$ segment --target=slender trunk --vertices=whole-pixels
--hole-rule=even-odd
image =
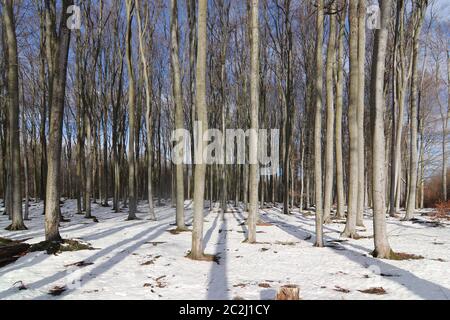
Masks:
[[[45,217],[45,232],[47,241],[60,241],[61,239],[59,232],[59,223],[61,215],[60,210],[60,178],[61,160],[62,138],[64,109],[67,67],[68,56],[70,40],[70,31],[67,27],[66,23],[69,16],[66,9],[73,4],[73,0],[63,0],[62,7],[62,12],[57,43],[55,70],[53,84],[49,89],[52,93],[52,98],[50,106],[50,124],[48,152],[48,172],[46,190]]]
[[[135,140],[136,128],[136,114],[135,110],[136,106],[135,97],[135,84],[134,65],[132,59],[132,27],[133,11],[134,7],[133,0],[126,0],[127,20],[126,45],[126,52],[128,72],[128,77],[129,87],[128,91],[129,97],[129,119],[128,142],[128,164],[129,168],[128,173],[128,185],[129,211],[128,220],[136,220],[137,203],[136,186],[135,180],[136,174]]]
[[[9,167],[10,175],[10,184],[11,202],[9,203],[10,213],[12,219],[12,223],[7,229],[11,231],[24,230],[26,228],[23,222],[22,209],[21,167],[19,117],[20,112],[19,108],[19,74],[18,61],[17,44],[13,4],[13,0],[5,0],[3,10],[4,25],[6,30],[7,54],[7,78],[8,100],[8,122],[9,144],[9,155],[10,163]]]
[[[324,12],[324,5],[323,0],[317,0],[317,7],[316,30],[317,34],[315,54],[316,60],[316,68],[315,91],[316,100],[315,115],[314,138],[315,184],[315,194],[316,216],[315,224],[316,238],[315,246],[320,247],[324,247],[323,236],[323,222],[322,179],[322,153],[321,142],[322,120],[322,90],[323,86],[322,82],[323,56],[322,58],[323,36]]]
[[[412,219],[416,209],[417,172],[418,160],[417,140],[418,126],[418,114],[417,91],[418,73],[417,66],[419,55],[419,47],[420,33],[423,21],[427,3],[427,0],[422,0],[416,4],[416,15],[415,28],[413,36],[413,48],[412,69],[411,88],[410,105],[411,109],[410,116],[410,169],[408,183],[408,193],[406,213],[404,219],[408,220]]]
[[[359,78],[358,47],[358,0],[350,1],[349,6],[350,42],[349,46],[350,56],[350,72],[349,95],[348,120],[350,147],[350,161],[348,171],[348,209],[347,220],[343,235],[347,237],[353,238],[357,237],[356,228],[357,209],[358,199],[358,176],[359,178],[358,163],[359,159],[358,154],[358,119],[357,115],[358,105],[358,84]]]
[[[184,124],[183,103],[181,81],[181,77],[179,57],[179,45],[178,22],[178,4],[177,0],[171,0],[171,61],[173,85],[173,93],[175,105],[175,130],[184,130]],[[183,161],[179,162],[175,165],[176,177],[176,221],[177,229],[181,230],[186,229],[184,218],[184,174]],[[184,158],[184,146],[181,152],[178,156],[180,160]],[[183,137],[181,144],[185,145]]]
[[[249,203],[248,226],[248,243],[256,243],[256,226],[259,207],[258,206],[258,185],[259,179],[258,175],[259,171],[258,154],[259,102],[260,94],[259,49],[259,0],[251,0],[251,73],[250,77],[251,81],[251,101],[250,118],[251,122],[250,141],[249,159],[250,165],[249,180]]]
[[[192,246],[190,255],[192,259],[199,260],[204,258],[203,247],[203,230],[205,181],[206,165],[202,158],[203,151],[206,147],[206,143],[203,139],[203,133],[207,131],[208,127],[208,123],[206,99],[206,68],[207,34],[206,30],[207,18],[207,0],[198,0],[198,19],[197,38],[198,42],[197,55],[196,78],[196,107],[197,119],[199,123],[197,127],[197,147],[195,155],[197,161],[196,162],[194,184],[194,208],[193,219]]]
[[[390,258],[392,254],[387,235],[385,208],[386,185],[385,180],[385,150],[384,117],[384,106],[385,102],[384,93],[384,85],[385,63],[388,35],[389,19],[390,21],[391,0],[381,0],[381,20],[382,22],[381,29],[376,30],[375,35],[372,64],[371,91],[371,97],[370,101],[372,117],[372,140],[373,138],[372,162],[373,167],[372,184],[374,240],[375,249],[373,255],[379,258]]]
[[[366,38],[365,34],[366,26],[366,0],[359,0],[358,15],[358,91],[358,104],[357,111],[358,133],[358,187],[357,210],[356,225],[364,227],[363,218],[364,211],[365,181],[365,159],[364,122],[365,88],[365,54]]]
[[[336,21],[334,15],[330,15],[329,31],[329,35],[327,49],[326,76],[326,139],[325,162],[325,175],[324,202],[323,223],[330,223],[333,188],[334,164],[334,124],[335,120],[334,101],[333,74],[336,56],[335,55],[335,45],[336,39],[335,35],[336,31]],[[331,6],[331,11],[336,11],[336,5],[334,2]]]
[[[341,219],[345,217],[344,207],[345,205],[344,186],[343,167],[342,137],[342,125],[343,103],[344,72],[343,70],[344,56],[344,46],[346,11],[346,1],[344,1],[344,6],[341,13],[338,46],[338,48],[336,90],[336,122],[335,126],[336,156],[336,180],[337,202],[337,211],[336,213],[337,217]]]

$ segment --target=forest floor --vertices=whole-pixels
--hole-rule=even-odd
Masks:
[[[61,223],[61,235],[66,239],[78,239],[88,243],[95,249],[49,255],[44,252],[33,252],[0,269],[0,299],[273,299],[279,286],[287,284],[299,285],[301,299],[450,299],[450,221],[437,223],[424,214],[430,210],[418,214],[414,222],[401,222],[399,218],[388,218],[388,230],[391,246],[395,251],[421,255],[424,259],[398,261],[374,259],[370,254],[373,249],[372,226],[369,211],[365,219],[366,229],[359,228],[359,233],[366,238],[355,240],[340,239],[340,233],[344,227],[344,221],[337,221],[324,227],[327,246],[323,248],[314,248],[314,215],[310,212],[303,213],[295,212],[289,216],[283,215],[279,207],[261,209],[261,217],[268,224],[257,228],[258,245],[243,243],[246,231],[245,213],[235,208],[223,218],[217,209],[207,213],[205,218],[204,233],[205,253],[218,255],[218,262],[196,262],[185,257],[190,248],[191,233],[172,234],[175,209],[167,205],[156,209],[158,221],[148,221],[144,203],[138,207],[140,220],[126,222],[127,212],[115,213],[110,209],[93,204],[93,213],[98,219],[98,223],[75,214],[76,202],[68,199],[62,207],[63,216],[71,221]],[[43,240],[43,214],[42,203],[32,203],[30,210],[31,221],[25,222],[30,230],[18,232],[4,231],[9,222],[6,216],[0,215],[0,237],[36,243]],[[191,222],[192,207],[187,201],[186,210],[187,222]],[[367,292],[361,292],[374,288],[384,288]]]

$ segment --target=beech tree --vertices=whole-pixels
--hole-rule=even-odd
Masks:
[[[372,157],[373,173],[372,178],[374,241],[375,249],[373,253],[374,257],[388,259],[392,257],[392,251],[388,242],[385,209],[386,211],[385,190],[386,186],[385,163],[385,127],[384,123],[385,103],[384,87],[385,71],[385,65],[388,36],[388,29],[391,18],[391,12],[392,4],[390,0],[381,0],[381,27],[375,31],[372,65],[370,105],[371,106],[372,128]]]
[[[251,105],[250,116],[251,122],[250,143],[249,158],[250,162],[249,185],[249,206],[248,225],[249,229],[248,234],[248,243],[256,243],[256,225],[258,218],[258,214],[257,213],[259,209],[258,202],[259,173],[258,152],[258,146],[259,112],[260,82],[259,57],[260,59],[259,48],[259,0],[251,0],[251,75],[250,79],[251,83]]]
[[[52,76],[51,86],[49,88],[51,94],[49,130],[49,135],[47,155],[48,162],[46,191],[45,212],[45,235],[47,241],[61,241],[61,237],[59,233],[59,223],[61,214],[60,209],[60,179],[63,125],[66,85],[66,81],[68,56],[71,32],[66,25],[69,18],[68,7],[73,5],[73,0],[63,0],[59,25],[59,31],[56,38],[55,45],[56,49],[55,54],[54,72]]]
[[[204,207],[206,165],[203,156],[203,151],[206,147],[206,143],[203,139],[203,133],[208,130],[208,125],[206,99],[206,66],[207,36],[206,32],[207,16],[207,0],[198,0],[198,6],[197,47],[196,78],[196,118],[199,123],[197,130],[197,147],[199,148],[195,154],[196,162],[194,184],[194,205],[192,239],[192,245],[190,257],[195,260],[201,260],[206,258],[203,252],[203,229]]]
[[[9,203],[9,213],[12,218],[12,224],[6,228],[12,231],[23,230],[27,229],[23,221],[22,210],[21,165],[19,119],[20,110],[19,101],[19,64],[18,60],[16,30],[13,4],[13,0],[3,0],[3,18],[6,36],[7,65],[8,111],[8,122],[9,126],[8,130],[9,142],[9,174],[10,186],[9,191],[11,195],[11,203]]]

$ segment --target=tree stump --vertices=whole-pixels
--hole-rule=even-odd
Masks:
[[[277,293],[276,300],[300,300],[299,293],[300,288],[296,285],[284,285],[279,289]]]

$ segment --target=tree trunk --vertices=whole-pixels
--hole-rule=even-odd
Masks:
[[[385,103],[384,90],[384,86],[385,64],[389,25],[391,5],[391,0],[381,0],[381,19],[382,23],[381,28],[376,30],[375,35],[372,64],[371,91],[372,136],[373,141],[372,160],[373,169],[372,182],[373,214],[374,236],[374,241],[375,249],[373,255],[379,258],[390,258],[392,253],[388,240],[385,213],[386,180],[385,171],[385,148],[384,107]]]
[[[248,243],[256,243],[256,226],[259,207],[258,206],[258,188],[259,176],[258,150],[259,108],[260,88],[259,55],[259,0],[251,0],[251,73],[250,78],[251,88],[251,103],[250,116],[251,124],[249,158],[250,162],[249,175],[249,202],[248,225]]]
[[[359,175],[358,164],[359,159],[358,154],[358,119],[357,115],[358,103],[358,84],[359,78],[358,47],[358,0],[350,1],[349,6],[350,42],[349,46],[350,64],[349,102],[348,113],[348,119],[350,147],[349,155],[350,159],[348,177],[348,209],[347,220],[343,235],[343,236],[353,238],[357,237],[356,229],[356,225],[358,198],[358,179]]]
[[[358,104],[357,111],[358,133],[358,188],[357,213],[356,222],[357,226],[364,227],[363,218],[364,213],[365,179],[365,159],[364,122],[365,88],[365,54],[366,38],[365,34],[366,26],[366,0],[359,0],[358,15],[358,91]]]
[[[404,219],[408,220],[412,219],[416,208],[417,173],[418,161],[417,139],[418,129],[418,114],[417,91],[418,73],[417,66],[419,55],[419,47],[420,33],[428,0],[421,0],[416,4],[415,15],[415,24],[413,34],[413,49],[412,68],[411,89],[410,104],[411,108],[410,117],[410,169],[408,183],[408,193],[406,213]]]
[[[184,130],[184,122],[183,103],[181,81],[181,76],[179,58],[179,45],[178,22],[178,0],[171,0],[171,57],[173,86],[173,92],[175,107],[175,130]],[[184,218],[184,175],[183,160],[175,165],[176,175],[176,221],[177,229],[182,230],[186,229]],[[183,148],[181,154],[177,155],[179,160],[184,159],[184,137],[182,140]]]
[[[326,139],[325,162],[325,187],[323,221],[325,223],[330,223],[332,201],[333,189],[334,163],[334,125],[335,119],[334,102],[333,71],[336,57],[335,52],[335,45],[336,39],[335,35],[336,31],[336,22],[334,14],[329,16],[330,20],[329,27],[329,35],[327,49],[326,76],[326,109],[327,107],[326,115]],[[331,11],[336,11],[336,5],[334,2],[331,6]]]
[[[12,218],[12,224],[7,229],[11,231],[25,230],[26,228],[23,222],[22,209],[21,171],[20,149],[19,111],[19,75],[17,45],[13,4],[13,0],[4,0],[3,7],[3,11],[4,24],[6,31],[7,53],[7,78],[8,100],[8,114],[9,152],[10,166],[9,164],[10,178],[10,183],[11,203],[9,204],[10,214]]]
[[[127,20],[126,45],[126,52],[128,72],[128,77],[129,87],[128,91],[129,97],[129,119],[128,142],[128,185],[129,211],[128,220],[136,220],[137,203],[136,186],[135,180],[136,174],[135,140],[136,128],[136,114],[135,107],[136,109],[135,96],[135,84],[134,65],[132,59],[132,24],[134,4],[132,0],[126,0]]]
[[[45,232],[47,241],[62,241],[59,232],[60,208],[60,179],[61,159],[62,139],[65,93],[68,55],[70,40],[70,31],[67,27],[66,23],[68,18],[67,8],[73,4],[73,0],[63,0],[59,34],[57,42],[55,70],[54,74],[53,85],[49,89],[52,93],[52,98],[50,106],[50,124],[48,154],[48,172],[46,190],[45,217]]]
[[[344,5],[341,12],[338,45],[337,77],[336,82],[336,122],[335,126],[336,156],[336,180],[337,202],[337,211],[336,213],[337,217],[341,219],[345,217],[344,206],[345,206],[344,185],[343,166],[342,143],[342,125],[343,103],[344,72],[343,70],[344,56],[345,20],[346,22],[346,1],[344,1]]]
[[[190,257],[195,260],[199,260],[204,259],[203,246],[203,232],[205,181],[206,165],[202,159],[203,151],[206,147],[206,143],[203,139],[203,133],[208,130],[208,123],[206,99],[206,68],[207,34],[206,30],[207,18],[207,0],[198,0],[198,17],[197,40],[198,44],[197,53],[196,80],[196,107],[197,119],[199,123],[197,127],[197,149],[195,154],[196,162],[194,184],[194,205],[193,220],[192,245]]]
[[[322,120],[322,90],[323,86],[322,82],[323,80],[322,76],[323,62],[322,52],[323,42],[324,6],[323,0],[317,0],[317,8],[316,29],[317,35],[315,52],[316,60],[316,73],[315,86],[316,106],[315,110],[314,143],[315,175],[315,191],[316,219],[315,223],[316,239],[315,246],[320,247],[324,247],[323,236],[323,222],[322,179],[322,153],[321,142]]]

